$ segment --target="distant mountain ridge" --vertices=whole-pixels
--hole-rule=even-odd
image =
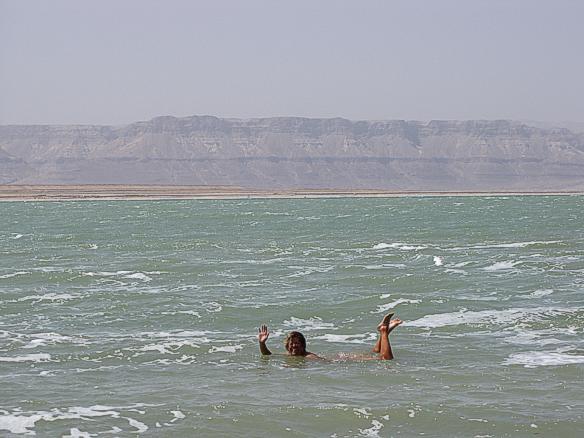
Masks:
[[[584,190],[584,133],[576,133],[564,128],[543,128],[512,121],[350,121],[342,118],[322,119],[283,117],[248,119],[224,119],[211,116],[173,117],[165,116],[123,126],[61,125],[0,125],[0,184],[128,184],[229,185],[259,188],[357,188],[401,190]]]

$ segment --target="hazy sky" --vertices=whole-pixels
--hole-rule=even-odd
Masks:
[[[224,117],[295,116],[361,119],[526,119],[548,121],[584,121],[584,1],[580,0],[298,0],[290,1],[268,0],[0,0],[0,124],[64,123],[121,124],[162,115],[213,115]]]

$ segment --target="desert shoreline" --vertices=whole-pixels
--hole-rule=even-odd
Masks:
[[[584,195],[584,191],[525,191],[507,190],[471,191],[420,191],[360,189],[257,189],[229,186],[181,186],[159,185],[100,185],[0,185],[0,201],[35,201],[126,200],[170,200],[193,199],[221,199],[316,198],[336,198],[359,197],[365,198],[422,197],[453,197],[476,196],[541,196],[550,195],[557,196]]]

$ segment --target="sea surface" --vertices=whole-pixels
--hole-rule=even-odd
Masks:
[[[0,202],[0,436],[43,436],[295,437],[416,436],[465,437],[581,437],[584,426],[584,196],[490,196],[481,197],[441,197],[144,201]],[[268,345],[274,353],[284,353],[283,340],[288,330],[301,330],[307,336],[310,350],[331,360],[321,361],[259,354],[256,336],[262,322],[271,329]],[[341,360],[349,355],[369,352],[376,338],[376,324],[390,310],[405,322],[391,334],[395,361]]]

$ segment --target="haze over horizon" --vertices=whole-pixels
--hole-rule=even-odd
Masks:
[[[207,114],[227,118],[290,116],[317,118],[340,117],[355,120],[507,119],[552,122],[584,122],[584,59],[581,54],[584,29],[580,22],[584,12],[584,2],[565,0],[548,2],[542,0],[438,1],[300,1],[288,3],[265,0],[233,1],[116,1],[85,2],[58,0],[50,2],[0,0],[0,124],[87,124],[120,125],[164,115],[179,117]]]

